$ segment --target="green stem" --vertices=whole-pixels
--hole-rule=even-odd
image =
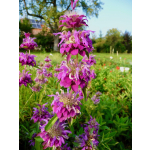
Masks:
[[[76,62],[78,65],[78,53],[76,56]]]
[[[87,97],[86,88],[83,88],[82,90],[84,97],[84,102],[86,102]]]

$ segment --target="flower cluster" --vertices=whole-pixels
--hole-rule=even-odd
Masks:
[[[31,88],[33,90],[31,91],[39,92],[42,87],[40,86],[43,84],[49,81],[48,80],[47,78],[52,77],[52,73],[49,71],[47,70],[52,67],[51,63],[49,62],[51,61],[49,57],[47,56],[45,59],[46,64],[45,62],[45,64],[41,63],[40,64],[39,68],[41,69],[37,69],[37,75],[34,81],[37,83]]]
[[[31,55],[26,52],[26,54],[22,53],[20,53],[19,59],[19,63],[21,63],[23,67],[23,65],[35,66],[36,65],[36,61],[35,61],[34,57],[37,57],[35,55]]]
[[[73,11],[69,11],[64,14],[66,15],[60,16],[61,21],[60,19],[59,23],[62,24],[58,27],[74,28],[80,27],[84,25],[84,26],[88,26],[85,21],[86,20],[87,20],[85,15],[79,15],[77,12]]]
[[[99,134],[98,136],[99,125],[96,121],[94,117],[94,120],[91,116],[91,118],[87,124],[85,124],[84,131],[84,133],[82,135],[76,136],[75,142],[79,144],[78,148],[82,148],[82,150],[86,150],[87,149],[92,150],[92,144],[93,146],[96,150],[96,146],[97,148],[99,141],[98,143],[98,138]]]
[[[47,119],[48,120],[52,118],[53,116],[53,114],[51,114],[48,112],[48,108],[44,106],[48,103],[46,103],[41,106],[40,104],[36,104],[39,106],[39,109],[35,108],[32,109],[34,109],[33,113],[34,112],[32,117],[31,120],[34,120],[34,124],[36,122],[42,122],[43,119]]]
[[[87,64],[91,66],[95,64],[96,64],[96,60],[94,59],[95,57],[95,55],[90,55],[89,58],[85,55],[82,60],[82,61],[87,63]]]
[[[62,62],[60,66],[60,68],[56,68],[55,71],[60,72],[57,75],[57,77],[60,81],[60,86],[64,86],[65,88],[69,88],[67,87],[71,86],[72,90],[76,92],[78,91],[78,86],[79,86],[83,89],[85,86],[86,88],[88,83],[92,78],[94,79],[96,75],[94,72],[94,70],[91,71],[90,68],[91,66],[86,63],[87,62],[82,61],[78,63],[77,64],[74,60],[70,60],[70,63],[68,63],[65,61]]]
[[[54,96],[54,99],[51,105],[53,108],[53,113],[56,113],[58,118],[59,118],[60,123],[61,122],[74,117],[78,115],[79,113],[80,115],[80,106],[78,106],[82,103],[80,101],[83,97],[81,96],[77,97],[78,92],[77,92],[73,94],[70,92],[69,94],[69,88],[67,89],[67,93],[64,93],[63,89],[62,91],[61,89],[61,93],[60,95],[57,91],[56,95],[47,95],[51,97]]]
[[[87,17],[84,15],[80,15],[76,12],[74,10],[76,6],[76,4],[78,0],[74,0],[76,1],[74,3],[73,0],[71,0],[71,6],[73,10],[74,11],[68,11],[64,14],[66,15],[60,16],[60,20],[59,23],[62,24],[58,27],[63,27],[61,26],[68,28],[76,28],[80,27],[84,25],[84,26],[88,26],[85,21],[86,20],[88,19],[83,19]]]
[[[102,93],[98,91],[95,95],[91,98],[94,103],[94,104],[98,104],[100,101],[100,96]]]
[[[94,49],[92,45],[92,40],[90,40],[89,35],[90,37],[90,32],[94,32],[90,30],[79,31],[73,30],[72,32],[68,31],[69,32],[65,31],[57,33],[54,33],[54,35],[56,35],[60,34],[59,38],[61,38],[61,40],[59,44],[60,45],[61,43],[60,51],[63,55],[67,54],[68,55],[67,57],[68,62],[71,57],[71,55],[75,55],[80,54],[81,56],[85,56],[87,51],[89,53]]]
[[[33,40],[37,38],[32,38],[30,37],[30,33],[24,33],[25,37],[23,40],[23,42],[20,46],[20,48],[23,48],[27,50],[33,50],[35,46],[36,48],[38,46],[36,42]]]
[[[43,149],[45,149],[49,147],[53,147],[55,150],[58,146],[59,147],[63,146],[61,145],[65,143],[65,139],[68,139],[69,138],[67,134],[72,132],[68,131],[70,130],[65,130],[66,124],[67,123],[61,123],[58,121],[56,121],[54,125],[53,123],[53,126],[47,131],[44,130],[42,131],[38,134],[36,135],[39,136],[44,140],[42,141],[44,141],[42,145],[43,145]]]
[[[23,70],[22,73],[19,71],[19,86],[23,85],[26,86],[27,86],[28,83],[32,83],[31,74],[28,74],[29,71],[25,72],[25,70]]]

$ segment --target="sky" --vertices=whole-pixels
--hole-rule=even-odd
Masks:
[[[96,37],[99,37],[100,33],[100,29],[102,32],[102,36],[105,36],[108,30],[113,28],[117,28],[120,31],[124,33],[126,30],[130,32],[132,36],[132,0],[100,0],[105,4],[101,6],[104,8],[101,10],[100,10],[98,18],[94,17],[93,16],[90,20],[88,17],[88,23],[89,27],[87,28],[86,29],[95,31]]]

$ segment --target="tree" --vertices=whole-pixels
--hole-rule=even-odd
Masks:
[[[20,14],[25,10],[28,16],[30,16],[41,19],[41,20],[45,20],[46,24],[51,30],[51,32],[56,33],[62,30],[59,29],[59,17],[65,13],[66,11],[70,10],[71,2],[71,0],[19,0],[19,8]],[[104,4],[99,0],[91,0],[89,3],[89,0],[79,0],[77,3],[76,7],[82,8],[83,12],[85,12],[87,16],[94,16],[98,17],[98,11],[102,9],[101,5]],[[54,40],[54,50],[57,51],[58,49],[58,43],[59,39],[58,36],[53,36]]]
[[[115,28],[108,30],[106,34],[106,42],[111,46],[112,46],[113,49],[117,43],[121,41],[122,41],[122,39],[121,32]]]
[[[21,21],[20,19],[19,24],[19,29],[24,32],[31,32],[32,26],[27,18],[26,18]]]
[[[122,43],[125,45],[126,49],[127,51],[128,49],[128,53],[131,53],[132,51],[132,36],[131,35],[128,31],[125,31],[124,35],[123,33],[123,39]]]

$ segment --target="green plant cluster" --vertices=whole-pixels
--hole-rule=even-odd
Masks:
[[[94,34],[92,38],[93,46],[94,47],[96,52],[105,53],[110,53],[110,49],[113,50],[114,48],[114,52],[115,54],[118,50],[119,53],[132,53],[132,35],[129,33],[131,32],[125,31],[125,33],[123,33],[117,29],[115,28],[113,28],[108,30],[105,36],[102,36],[102,32],[100,30],[100,35],[97,39],[95,35]]]
[[[97,64],[93,66],[96,73],[96,79],[92,80],[87,89],[90,93],[88,97],[87,102],[81,105],[81,110],[82,114],[74,119],[70,128],[72,133],[69,137],[68,142],[70,146],[74,144],[74,140],[75,136],[84,133],[82,125],[90,119],[90,114],[100,124],[99,137],[99,141],[98,150],[132,150],[132,66],[128,61],[132,59],[130,55],[123,55],[121,60],[115,56],[110,61],[109,55],[104,54],[101,56],[98,54],[96,54],[96,58]],[[38,132],[39,128],[37,123],[35,124],[30,120],[33,114],[33,107],[36,107],[36,104],[43,104],[47,102],[49,107],[49,111],[52,111],[50,105],[53,99],[47,96],[48,95],[55,94],[61,88],[55,77],[51,77],[53,78],[49,78],[48,83],[44,85],[42,91],[35,93],[30,89],[30,85],[27,87],[22,86],[19,90],[19,141],[20,149],[28,149],[34,150],[34,147],[30,146],[28,141],[31,139],[33,133]],[[60,54],[53,53],[54,56],[49,56],[52,61],[52,65],[54,66],[60,63],[62,58]],[[95,105],[91,99],[91,97],[99,90],[102,94],[100,97],[100,103]],[[48,53],[44,54],[37,55],[36,59],[37,63],[44,61],[44,57],[48,55]],[[26,69],[32,72],[32,79],[34,79],[36,75],[36,68],[29,67]],[[122,66],[128,67],[131,69],[127,72],[122,72],[117,68]],[[54,75],[54,67],[52,67],[51,71]],[[21,65],[20,70],[24,68]],[[123,59],[124,56],[128,59]],[[40,143],[40,137],[39,140]]]

